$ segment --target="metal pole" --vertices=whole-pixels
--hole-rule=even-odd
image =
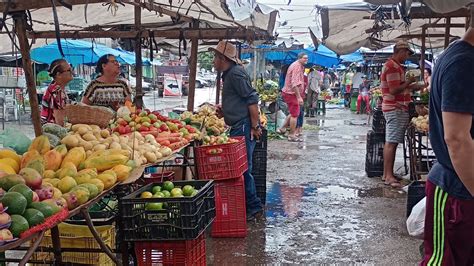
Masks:
[[[221,82],[221,73],[222,72],[218,71],[216,77],[216,105],[220,103],[220,98]]]
[[[424,74],[425,64],[425,59],[426,41],[426,29],[427,29],[425,25],[423,25],[422,28],[421,48],[420,67],[422,78]]]
[[[449,17],[447,18],[446,19],[445,35],[444,44],[444,48],[447,48],[449,46],[450,38],[450,30],[451,18]]]
[[[198,38],[192,38],[191,41],[191,51],[189,65],[189,88],[188,95],[187,110],[192,112],[194,110],[195,90],[196,83],[197,67],[197,59],[198,47],[199,43],[198,42]],[[197,21],[193,22],[193,28],[195,28],[199,27],[199,23]]]

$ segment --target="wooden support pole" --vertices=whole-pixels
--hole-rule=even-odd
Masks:
[[[444,48],[447,48],[450,42],[450,36],[451,18],[449,17],[447,18],[446,19],[445,35],[444,38]]]
[[[30,54],[30,47],[27,36],[26,27],[26,23],[27,19],[24,12],[20,12],[13,15],[14,22],[15,26],[15,30],[17,34],[22,60],[23,67],[25,74],[26,82],[30,105],[31,111],[32,122],[34,127],[35,135],[39,137],[42,133],[42,129],[40,115],[40,111],[36,89],[36,87]]]
[[[150,36],[150,32],[153,32],[153,36],[156,38],[161,37],[171,39],[179,39],[182,34],[186,40],[187,39],[197,38],[203,40],[212,40],[227,39],[230,37],[236,39],[245,39],[243,40],[251,39],[255,40],[260,39],[273,39],[267,32],[255,32],[251,30],[240,28],[228,28],[224,29],[194,29],[172,30],[161,30],[145,31],[141,32],[141,37],[146,38]],[[123,31],[106,30],[102,31],[61,31],[61,37],[74,39],[95,38],[136,38],[140,32],[135,30],[129,31]],[[36,32],[29,34],[29,38],[40,39],[48,39],[55,38],[55,31],[42,31],[40,32]],[[141,25],[144,27],[148,25]]]
[[[188,95],[187,110],[192,112],[194,110],[195,90],[196,85],[197,67],[198,47],[199,43],[198,42],[198,38],[192,38],[191,41],[191,50],[190,59],[188,63],[189,65],[189,86]],[[193,22],[193,27],[195,28],[199,27],[198,21],[194,21],[196,22]]]
[[[143,101],[142,78],[143,74],[142,61],[142,46],[140,33],[135,40],[135,56],[136,60],[135,65],[136,75],[135,98],[135,103],[136,107],[141,108],[143,107]],[[135,30],[140,31],[141,25],[141,6],[135,6]],[[134,0],[139,3],[141,0]]]
[[[216,77],[216,102],[215,100],[216,105],[220,103],[221,84],[221,73],[222,72],[218,71]]]
[[[426,30],[427,30],[426,26],[422,26],[422,31],[421,46],[421,50],[420,65],[420,69],[422,77],[423,77],[424,73],[425,65],[425,60],[426,42]]]

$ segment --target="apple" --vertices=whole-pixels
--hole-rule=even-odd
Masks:
[[[0,240],[6,241],[8,240],[12,240],[13,238],[13,236],[9,229],[1,229],[0,232]]]
[[[148,122],[143,122],[142,125],[146,127],[150,127],[152,125]]]
[[[123,118],[126,122],[129,122],[133,119],[129,116],[131,115],[126,114],[128,115],[124,115]]]
[[[126,134],[131,133],[131,131],[132,131],[130,126],[128,124],[127,126],[126,124],[125,129]]]
[[[150,123],[151,121],[151,119],[147,117],[142,117],[141,120],[142,123],[146,122]]]
[[[142,117],[146,117],[148,115],[146,111],[143,111],[139,113],[139,116]]]
[[[158,118],[155,114],[151,113],[153,114],[149,114],[148,117],[152,120],[158,120]]]
[[[163,132],[164,131],[169,131],[169,130],[168,126],[164,123],[158,128]]]
[[[161,124],[160,122],[154,122],[153,125],[154,127],[159,128],[160,128]]]
[[[128,123],[130,124],[129,125],[131,128],[135,127],[136,123],[137,122],[132,121]]]
[[[139,130],[140,132],[149,131],[149,128],[143,125],[139,128]]]

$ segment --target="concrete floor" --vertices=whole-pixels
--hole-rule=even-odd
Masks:
[[[345,265],[353,264],[372,265],[415,265],[420,259],[419,247],[422,242],[409,236],[406,229],[406,193],[385,187],[379,178],[366,178],[365,169],[366,134],[369,128],[366,115],[356,115],[333,105],[327,112],[326,116],[309,119],[305,123],[319,126],[321,130],[305,131],[305,142],[298,144],[282,140],[269,141],[268,153],[266,221],[248,223],[248,237],[244,239],[208,239],[208,263],[216,265],[301,264],[308,265],[332,264]],[[402,167],[403,157],[398,155],[396,168]]]

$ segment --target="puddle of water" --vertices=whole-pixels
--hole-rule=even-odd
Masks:
[[[304,145],[304,143],[301,147],[302,149],[315,150],[325,150],[334,149],[335,147],[336,146],[320,145]]]
[[[284,161],[288,161],[297,160],[301,155],[296,154],[284,153],[270,153],[268,156],[269,159],[279,160]]]
[[[345,200],[359,198],[403,198],[407,195],[402,191],[398,190],[387,187],[378,187],[366,189],[353,188],[334,185],[328,185],[330,186],[325,186],[317,188],[317,193],[324,194],[332,198],[339,200]]]
[[[315,125],[321,127],[332,127],[341,126],[345,124],[345,121],[343,120],[335,120],[317,119],[315,120],[309,119],[305,121],[307,122],[306,123],[310,125]]]

